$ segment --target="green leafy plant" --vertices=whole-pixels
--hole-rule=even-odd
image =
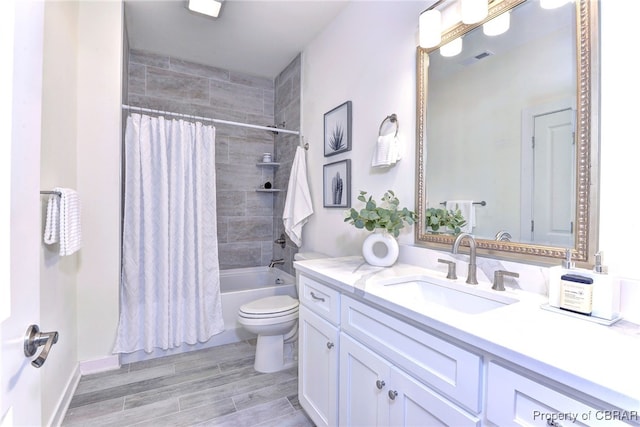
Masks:
[[[461,227],[466,226],[466,221],[459,209],[454,210],[450,210],[439,208],[427,208],[425,217],[427,229],[431,231],[438,232],[438,231],[451,232],[457,234],[461,232]]]
[[[412,225],[415,221],[415,212],[411,211],[405,207],[401,209],[399,207],[399,201],[392,190],[387,190],[381,200],[382,202],[380,207],[371,196],[366,199],[367,192],[361,190],[357,200],[365,203],[365,207],[358,211],[352,208],[346,212],[347,216],[343,222],[348,222],[357,228],[372,231],[378,228],[385,230],[397,238],[405,223]]]

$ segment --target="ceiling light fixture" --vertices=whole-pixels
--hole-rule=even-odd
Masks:
[[[188,0],[188,10],[213,17],[218,17],[222,4],[222,0]]]
[[[434,9],[423,11],[419,18],[419,43],[422,48],[430,48],[439,45],[441,41],[441,11]]]
[[[465,24],[472,24],[477,23],[481,21],[487,17],[488,13],[488,0],[460,0],[461,8],[462,22]]]
[[[496,36],[504,33],[509,30],[510,24],[510,12],[508,11],[502,14],[483,24],[483,33],[488,36]]]

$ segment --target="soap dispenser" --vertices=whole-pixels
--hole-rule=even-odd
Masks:
[[[594,281],[593,300],[593,307],[592,316],[611,321],[619,318],[620,306],[620,282],[618,278],[613,277],[608,274],[608,268],[603,265],[603,253],[600,251],[595,254],[595,263],[592,276]]]
[[[562,262],[562,267],[565,269],[574,269],[575,267],[575,263],[576,262],[572,261],[572,256],[571,249],[567,248],[565,252],[565,258]]]
[[[602,274],[606,274],[608,273],[608,269],[607,267],[603,265],[603,255],[602,251],[600,251],[595,254],[595,264],[593,270],[595,273]]]

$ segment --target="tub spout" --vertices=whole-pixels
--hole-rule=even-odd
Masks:
[[[269,267],[271,268],[278,264],[283,265],[284,263],[284,259],[272,259],[270,263],[269,262]]]

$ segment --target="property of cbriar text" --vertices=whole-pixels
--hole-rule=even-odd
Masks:
[[[533,412],[533,420],[543,420],[547,421],[548,425],[555,425],[554,422],[558,421],[569,421],[573,423],[577,422],[596,421],[640,421],[640,411],[606,410],[592,410],[585,412],[560,412],[556,413],[552,412],[536,411]]]

